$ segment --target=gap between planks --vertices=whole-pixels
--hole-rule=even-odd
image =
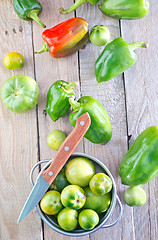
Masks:
[[[127,147],[129,150],[129,139],[130,141],[129,137],[128,122],[127,107],[127,103],[126,90],[125,75],[123,71],[122,76],[124,91],[124,95],[125,105],[126,123],[127,140]],[[133,237],[134,239],[132,240],[136,240],[135,228],[134,219],[134,214],[133,207],[131,213],[132,213],[132,217],[133,233]],[[122,36],[122,28],[121,23],[122,23],[120,19],[119,21],[120,35],[121,38]]]
[[[36,121],[37,137],[37,158],[39,163],[40,161],[40,148],[39,133],[39,122],[38,118],[39,120],[38,115],[38,103],[36,106]],[[36,66],[35,62],[35,58],[34,43],[33,27],[33,21],[31,21],[31,27],[32,39],[32,43],[33,59],[33,66],[34,78],[36,82],[36,70],[35,66]],[[41,220],[41,240],[44,240],[44,223],[42,219]],[[39,173],[41,171],[41,167],[39,164],[38,168],[39,170],[38,169]]]
[[[41,158],[40,160],[40,142],[39,137],[40,139],[39,128],[39,122],[38,109],[38,105],[37,103],[36,110],[36,118],[37,134],[37,146],[38,150],[37,155],[38,162],[40,162]],[[33,66],[34,78],[36,81],[36,67],[35,58],[34,41],[33,26],[33,22],[31,22],[32,41],[33,60]],[[78,71],[79,75],[78,73],[79,83],[79,96],[82,96],[81,88],[81,84],[80,67],[80,55],[79,50],[77,55],[78,65]],[[45,240],[44,231],[45,231],[44,227],[44,223],[42,219],[41,220],[41,240]],[[83,151],[85,154],[85,142],[83,138]],[[74,17],[76,17],[76,9],[74,12]],[[41,169],[41,168],[40,164],[39,167],[39,173]],[[89,239],[91,239],[90,236],[91,235],[88,235]]]

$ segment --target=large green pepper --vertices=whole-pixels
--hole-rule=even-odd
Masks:
[[[38,16],[42,11],[42,7],[40,3],[36,0],[13,0],[13,4],[15,11],[20,18],[24,20],[29,21],[33,19],[34,20],[38,23],[44,28],[46,27],[44,23],[40,20]]]
[[[144,184],[148,182],[158,175],[158,126],[151,126],[142,132],[136,139],[124,157],[119,167],[119,176],[120,174],[122,184],[123,184],[131,186],[135,186]]]
[[[58,120],[61,117],[67,114],[70,108],[69,97],[73,96],[74,97],[75,97],[75,93],[73,87],[77,85],[78,85],[78,83],[73,81],[74,82],[69,83],[62,80],[57,80],[49,89],[47,95],[47,99],[46,110],[49,115],[54,122]]]
[[[91,118],[91,124],[86,134],[85,133],[85,138],[86,138],[93,143],[100,144],[105,144],[110,141],[112,134],[112,130],[111,125],[108,114],[107,113],[102,104],[97,100],[90,96],[83,96],[85,97],[81,97],[78,101],[74,101],[74,99],[70,97],[69,101],[73,109],[69,116],[70,123],[71,123],[73,127],[75,127],[76,121],[77,118],[86,112],[88,112]]]
[[[106,45],[103,51],[96,61],[95,66],[95,73],[97,80],[99,83],[105,81],[107,81],[119,75],[132,66],[136,61],[137,57],[134,51],[135,49],[140,47],[144,48],[148,47],[147,46],[145,42],[136,42],[129,44],[125,42],[123,38],[117,38],[112,41]]]
[[[118,19],[126,19],[128,20],[133,19],[137,19],[145,17],[148,13],[149,9],[149,4],[148,0],[104,0],[98,7],[104,14],[110,17]]]

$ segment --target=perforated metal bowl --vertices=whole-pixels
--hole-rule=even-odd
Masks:
[[[46,214],[42,212],[40,207],[38,203],[37,208],[37,210],[40,216],[45,223],[51,228],[61,234],[73,237],[77,237],[82,236],[93,233],[101,228],[107,228],[111,227],[116,224],[119,220],[122,214],[122,205],[117,195],[115,182],[110,172],[104,164],[97,159],[93,157],[86,154],[80,153],[73,153],[67,162],[71,159],[75,157],[85,157],[91,160],[96,168],[96,172],[102,172],[107,174],[111,178],[113,185],[112,190],[112,194],[111,203],[107,211],[101,214],[99,218],[100,218],[99,223],[94,229],[86,231],[78,227],[78,228],[70,232],[68,232],[64,230],[58,225],[57,220],[54,216],[51,216]],[[118,218],[112,223],[108,225],[105,225],[105,224],[113,213],[116,203],[117,200],[119,207],[120,210]],[[40,173],[39,174],[43,171],[50,165],[51,161],[49,160],[45,160],[37,163],[32,169],[30,175],[30,179],[32,186],[34,185],[33,178],[33,173],[36,167],[41,164],[43,163],[47,163],[42,169]]]

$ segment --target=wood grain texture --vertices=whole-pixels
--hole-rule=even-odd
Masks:
[[[158,38],[157,28],[158,24],[158,5],[156,0],[150,1],[150,10],[148,16],[140,20],[130,21],[120,21],[109,18],[102,14],[96,5],[85,4],[75,12],[67,15],[62,15],[57,11],[61,6],[68,7],[72,4],[74,0],[40,0],[44,10],[40,15],[41,19],[49,28],[65,20],[75,16],[85,18],[89,23],[89,29],[98,24],[104,24],[109,28],[111,35],[111,40],[121,35],[128,43],[135,41],[145,41],[150,44],[148,49],[137,49],[136,52],[138,57],[135,65],[123,74],[112,80],[100,84],[96,81],[94,73],[94,63],[104,47],[96,47],[89,43],[83,49],[69,57],[60,59],[54,59],[47,52],[40,55],[34,53],[44,44],[41,35],[43,29],[35,22],[27,22],[20,19],[15,13],[12,6],[12,0],[0,0],[0,7],[1,25],[0,38],[0,88],[6,79],[16,74],[26,74],[36,79],[40,89],[40,96],[37,108],[25,114],[15,114],[5,108],[0,100],[0,189],[1,193],[0,200],[0,240],[53,240],[100,240],[104,239],[115,240],[158,240],[158,214],[157,210],[158,202],[158,178],[154,179],[143,187],[146,191],[148,198],[147,202],[143,207],[131,208],[124,203],[123,196],[125,188],[121,183],[118,174],[118,166],[126,152],[140,132],[149,126],[158,124],[158,86],[157,82],[158,62],[157,46]],[[56,152],[47,146],[47,137],[50,132],[56,129],[62,130],[68,135],[73,129],[68,119],[68,115],[54,123],[45,111],[48,88],[56,81],[61,79],[69,82],[78,81],[80,86],[75,88],[78,100],[79,96],[92,96],[100,101],[108,112],[112,125],[113,134],[110,142],[104,146],[93,144],[84,138],[74,152],[84,152],[102,161],[110,170],[116,182],[118,194],[123,204],[123,215],[120,221],[114,227],[107,229],[101,229],[94,233],[80,238],[64,236],[54,231],[42,222],[35,208],[20,224],[16,224],[20,212],[31,189],[29,178],[31,168],[38,160],[51,159],[55,156]],[[24,55],[26,61],[23,69],[10,71],[3,66],[3,58],[10,51],[17,51]],[[114,213],[107,223],[108,224],[116,219],[118,215],[118,209],[117,204]]]
[[[35,60],[36,78],[41,91],[40,90],[40,95],[38,107],[38,117],[39,139],[39,144],[40,160],[47,159],[51,159],[55,156],[56,152],[48,147],[47,142],[47,137],[50,132],[56,129],[59,129],[63,131],[68,135],[73,129],[68,119],[68,115],[60,119],[54,123],[51,119],[48,114],[45,113],[47,92],[49,88],[55,81],[60,80],[64,80],[68,82],[75,81],[79,81],[78,66],[78,53],[76,53],[71,56],[64,58],[59,59],[55,59],[47,52],[40,55],[35,54]],[[42,0],[41,3],[43,7],[43,13],[41,16],[43,21],[47,25],[47,29],[48,28],[52,27],[61,22],[72,17],[74,17],[74,13],[65,16],[58,13],[58,9],[62,6],[66,5],[67,1],[65,0],[54,1],[50,0]],[[35,52],[42,46],[43,42],[41,35],[43,29],[35,23],[33,23],[33,34],[34,48]],[[63,239],[62,235],[54,231],[44,224],[44,239],[50,239],[57,240]],[[75,151],[78,152],[83,152],[83,139],[77,147]],[[75,87],[77,97],[80,95],[79,88]],[[70,0],[70,4],[74,3]],[[64,237],[64,238],[71,239],[68,237]],[[84,238],[88,240],[88,237]],[[79,238],[73,238],[75,240]]]
[[[26,199],[31,189],[31,185],[29,181],[29,174],[31,167],[37,162],[37,141],[36,118],[36,108],[25,114],[16,114],[6,109],[0,100],[0,193],[0,239],[3,240],[9,239],[10,240],[30,239],[31,240],[40,239],[41,231],[41,222],[36,212],[33,211],[21,224],[17,224],[18,217]],[[3,82],[13,75],[20,74],[25,74],[34,77],[34,71],[32,43],[32,37],[31,23],[20,20],[13,10],[13,7],[10,1],[0,1],[1,30],[0,33],[0,87],[2,86]],[[3,59],[7,52],[18,51],[25,57],[25,67],[19,70],[9,71],[3,65]]]
[[[123,78],[122,76],[118,76],[118,77],[110,81],[99,84],[96,80],[94,73],[94,68],[95,62],[98,57],[103,49],[103,47],[96,47],[89,43],[86,47],[84,51],[80,51],[80,75],[81,93],[84,97],[84,95],[92,96],[101,102],[107,111],[109,115],[111,121],[112,127],[112,139],[108,144],[104,146],[93,144],[86,140],[84,141],[85,145],[85,153],[95,157],[100,160],[108,167],[115,179],[117,187],[118,194],[123,202],[123,193],[124,187],[120,184],[120,180],[118,176],[118,166],[122,158],[127,150],[127,132],[126,119],[125,100]],[[100,230],[90,236],[91,239],[111,239],[130,240],[134,239],[133,227],[132,210],[125,205],[123,205],[124,210],[125,214],[123,214],[121,220],[117,225],[112,228]],[[91,6],[90,4],[86,4],[77,10],[77,16],[85,18],[89,23],[89,30],[95,25],[101,24],[105,25],[109,28],[111,35],[111,41],[115,38],[120,36],[120,30],[119,21],[109,18],[104,15],[99,11],[97,6]],[[108,222],[109,223],[113,221],[117,218],[118,214],[118,207],[111,218]]]
[[[158,87],[157,80],[158,64],[157,66],[158,58],[157,50],[156,48],[158,40],[157,28],[158,22],[157,12],[158,10],[158,5],[156,0],[152,0],[154,1],[150,1],[150,10],[148,16],[140,20],[136,21],[121,21],[121,27],[122,35],[128,43],[136,41],[146,41],[149,45],[148,49],[136,49],[137,61],[135,65],[124,74],[125,80],[126,97],[127,105],[128,136],[130,136],[129,145],[130,146],[139,134],[148,127],[152,125],[158,125]],[[143,240],[154,240],[158,239],[158,214],[157,210],[158,200],[158,178],[155,178],[149,183],[143,186],[147,194],[148,201],[143,207],[133,208],[134,220],[134,228],[136,239]]]

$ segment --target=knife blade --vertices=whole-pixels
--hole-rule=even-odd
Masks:
[[[39,202],[50,186],[53,181],[64,165],[70,156],[89,128],[91,121],[89,114],[87,112],[82,115],[76,120],[76,125],[75,127],[62,144],[51,163],[49,167],[40,174],[28,198],[27,199],[18,219],[17,223],[19,223]]]

